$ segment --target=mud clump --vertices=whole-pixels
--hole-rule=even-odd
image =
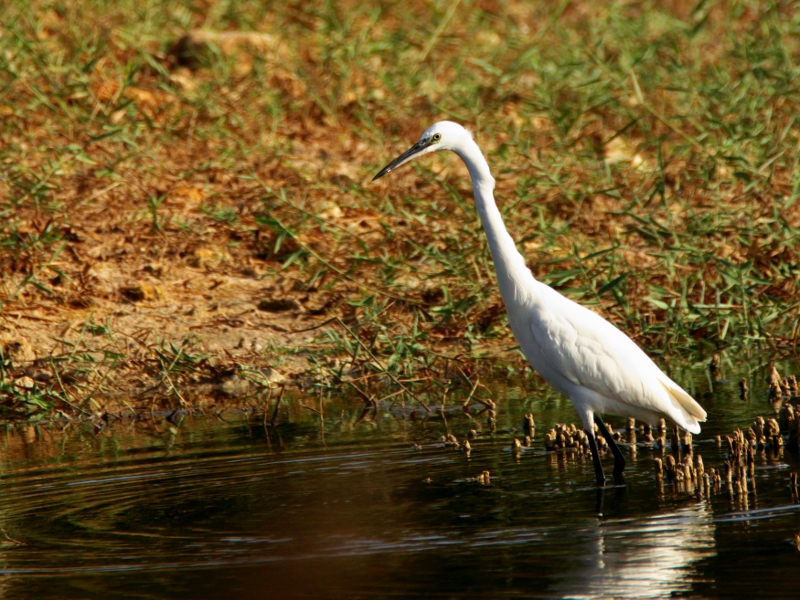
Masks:
[[[159,287],[151,285],[139,284],[124,286],[120,288],[120,294],[124,300],[132,303],[136,303],[148,301],[153,301],[163,299],[163,292]]]
[[[299,305],[294,299],[267,299],[259,301],[257,307],[259,311],[273,313],[290,311],[299,309]]]

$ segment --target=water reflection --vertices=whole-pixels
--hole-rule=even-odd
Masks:
[[[578,598],[625,598],[666,597],[678,593],[691,591],[693,582],[701,577],[697,569],[699,561],[715,554],[714,525],[705,503],[682,507],[675,511],[646,517],[600,521],[596,526],[577,531],[576,535],[585,539],[583,555],[585,566],[568,574],[553,588],[557,595]]]
[[[798,467],[795,455],[757,457],[758,499],[730,501],[726,493],[707,495],[658,484],[653,474],[654,447],[642,444],[629,458],[626,487],[595,488],[591,462],[569,453],[545,453],[541,433],[515,458],[509,444],[525,413],[533,412],[541,429],[576,419],[571,405],[556,396],[505,389],[498,395],[498,434],[473,438],[471,455],[447,449],[437,441],[447,431],[463,440],[477,424],[458,410],[446,420],[410,421],[402,413],[377,411],[373,422],[359,421],[360,406],[346,399],[326,407],[326,422],[305,410],[287,414],[271,429],[241,413],[222,420],[189,418],[179,429],[157,423],[113,422],[102,432],[74,426],[8,428],[0,444],[0,597],[83,597],[138,594],[147,597],[449,597],[640,598],[684,594],[708,597],[757,597],[769,586],[771,598],[782,596],[773,581],[794,591],[800,583],[793,537],[800,529],[800,509],[787,489],[787,472]],[[713,436],[747,424],[769,407],[755,391],[743,402],[736,387],[715,381],[705,404],[717,415],[694,444],[708,467],[720,467],[725,449],[717,449]],[[475,480],[482,471],[492,472],[490,485]],[[698,373],[698,390],[705,384],[705,372]]]

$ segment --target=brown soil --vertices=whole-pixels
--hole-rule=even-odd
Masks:
[[[326,301],[299,281],[284,277],[264,276],[259,265],[247,255],[209,241],[200,243],[174,231],[167,235],[132,235],[123,228],[101,231],[88,229],[73,232],[73,239],[52,265],[63,272],[80,274],[68,279],[47,270],[37,278],[54,293],[50,295],[26,286],[0,317],[0,344],[18,386],[24,389],[32,379],[47,384],[58,375],[74,405],[83,405],[91,396],[93,408],[119,409],[120,401],[145,393],[148,405],[160,395],[174,396],[158,358],[157,350],[172,358],[171,345],[192,357],[190,372],[179,372],[173,384],[187,387],[180,394],[237,393],[249,391],[243,381],[231,384],[237,370],[252,369],[269,384],[308,370],[307,352],[316,334],[314,327],[327,320]],[[10,296],[21,277],[5,283],[5,295]]]

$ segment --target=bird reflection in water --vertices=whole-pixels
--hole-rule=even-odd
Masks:
[[[562,597],[579,598],[638,598],[663,597],[691,591],[692,582],[699,577],[696,567],[699,561],[715,554],[714,525],[704,502],[670,512],[642,518],[598,520],[596,526],[578,531],[586,541],[586,549],[582,560],[583,566],[565,576],[551,591]],[[627,500],[626,492],[621,487],[598,491],[599,507],[613,511],[613,505]]]

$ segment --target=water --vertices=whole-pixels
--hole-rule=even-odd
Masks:
[[[800,584],[800,556],[793,539],[800,530],[800,508],[787,487],[789,472],[797,468],[797,456],[759,457],[756,495],[745,505],[723,493],[706,498],[657,485],[653,472],[654,449],[624,447],[628,462],[626,487],[595,488],[591,462],[543,452],[543,434],[554,422],[577,420],[569,403],[541,386],[527,390],[497,386],[500,430],[521,425],[523,412],[533,411],[538,427],[535,443],[516,463],[509,449],[512,432],[479,436],[469,458],[437,442],[446,428],[442,419],[410,420],[408,410],[382,408],[373,421],[358,421],[360,406],[349,398],[329,402],[323,425],[315,414],[294,405],[267,434],[260,421],[232,411],[223,419],[191,417],[176,428],[168,423],[117,422],[100,432],[81,426],[8,428],[0,452],[0,597],[25,597],[270,598],[503,597],[580,598],[706,597],[713,598],[796,597]],[[762,387],[763,370],[743,370],[754,388],[748,400],[740,400],[735,380],[712,385],[701,367],[684,373],[685,381],[709,411],[710,421],[694,445],[708,467],[720,465],[723,457],[712,438],[772,412]],[[484,420],[455,411],[447,414],[447,427],[461,439]],[[485,469],[493,476],[488,486],[474,480]]]

